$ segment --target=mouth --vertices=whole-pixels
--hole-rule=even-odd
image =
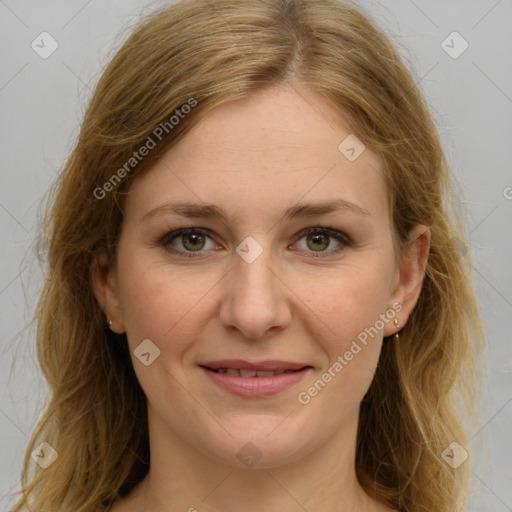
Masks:
[[[199,363],[198,365],[209,378],[223,390],[247,398],[256,398],[269,396],[277,394],[295,385],[308,373],[314,368],[300,363],[281,361],[269,361],[251,362],[243,360],[224,360],[219,361]]]
[[[245,378],[256,377],[271,377],[275,375],[280,375],[284,373],[288,373],[297,371],[298,370],[264,371],[254,371],[254,370],[239,368],[241,369],[229,368],[224,368],[214,369],[206,367],[207,370],[213,371],[217,373],[223,373],[231,375],[240,376]]]

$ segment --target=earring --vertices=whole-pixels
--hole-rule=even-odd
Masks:
[[[394,318],[394,324],[397,329],[397,331],[394,336],[397,341],[399,340],[399,336],[400,326],[399,322],[397,318]]]
[[[109,320],[108,325],[109,329],[113,323],[113,321],[111,320]]]

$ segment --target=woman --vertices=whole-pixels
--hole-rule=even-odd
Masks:
[[[39,360],[53,394],[26,453],[22,495],[14,510],[91,511],[233,511],[458,511],[464,508],[469,469],[463,426],[456,411],[453,390],[473,385],[474,351],[483,341],[470,278],[470,261],[457,252],[462,235],[456,215],[449,210],[450,178],[439,138],[426,105],[405,66],[384,34],[358,10],[335,0],[278,1],[274,0],[185,0],[154,13],[137,27],[103,74],[85,116],[78,141],[60,177],[43,235],[50,239],[47,278],[37,309]]]

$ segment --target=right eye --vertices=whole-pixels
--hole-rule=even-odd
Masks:
[[[201,253],[207,245],[208,240],[214,245],[209,247],[212,249],[219,246],[213,242],[210,236],[210,231],[203,228],[181,228],[167,233],[160,241],[161,245],[172,252],[187,257],[195,257],[195,253]]]

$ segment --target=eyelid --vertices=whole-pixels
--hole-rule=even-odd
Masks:
[[[187,228],[170,229],[160,240],[160,242],[165,243],[169,243],[173,240],[178,237],[192,232],[195,233],[199,233],[210,237],[212,231],[206,228],[194,227],[185,227]]]
[[[331,227],[325,226],[313,226],[306,228],[302,229],[296,236],[297,241],[304,236],[311,233],[325,233],[333,237],[333,238],[337,238],[341,239],[348,244],[353,242],[352,241],[349,236],[345,233],[337,229]]]
[[[304,253],[305,251],[312,257],[327,257],[341,252],[347,247],[353,246],[353,241],[347,234],[334,228],[326,226],[311,226],[300,231],[295,235],[293,245],[306,236],[313,233],[324,233],[333,238],[343,245],[340,249],[336,249],[325,251],[311,251],[297,250]],[[159,239],[159,244],[163,246],[167,250],[172,253],[184,256],[189,258],[198,257],[205,251],[185,251],[176,249],[170,244],[173,240],[189,233],[199,233],[211,239],[216,243],[212,236],[212,232],[209,228],[193,227],[170,229],[164,236]]]

